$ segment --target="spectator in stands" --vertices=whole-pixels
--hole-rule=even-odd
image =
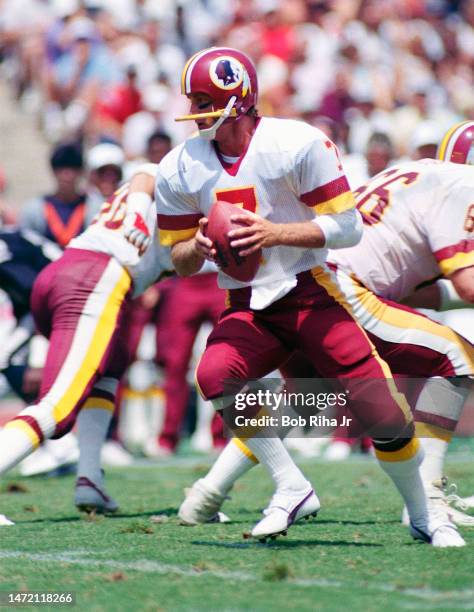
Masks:
[[[137,69],[136,65],[129,63],[126,67],[126,80],[122,82],[112,84],[111,86],[105,88],[103,94],[97,104],[95,111],[95,120],[94,130],[99,138],[109,138],[120,143],[122,136],[122,128],[127,118],[134,114],[139,112],[142,108],[142,94],[137,85]]]
[[[102,143],[93,147],[88,153],[86,159],[86,164],[88,172],[87,201],[89,206],[93,209],[98,209],[104,201],[111,197],[118,188],[123,177],[122,167],[125,161],[125,157],[122,149],[118,145],[110,143]]]
[[[4,172],[2,168],[0,168],[0,228],[4,225],[10,225],[16,223],[17,216],[17,212],[9,203],[6,197],[7,184],[6,179]]]
[[[133,159],[145,156],[148,138],[157,130],[166,130],[164,114],[168,109],[170,104],[168,88],[164,84],[158,83],[154,83],[145,88],[142,99],[144,109],[128,117],[123,126],[122,139],[124,149],[128,159]]]
[[[435,159],[438,146],[443,135],[446,130],[441,126],[432,121],[423,121],[417,125],[409,141],[410,145],[409,152],[412,159],[417,160],[427,158]]]
[[[123,78],[123,74],[120,69],[117,61],[100,38],[99,32],[94,22],[88,18],[78,17],[68,24],[66,33],[71,41],[71,46],[58,60],[53,66],[49,76],[48,97],[52,104],[48,107],[49,116],[45,118],[45,125],[52,124],[52,116],[57,124],[63,119],[63,132],[71,136],[81,131],[104,86],[120,82]]]
[[[172,148],[172,142],[170,137],[167,133],[160,130],[157,130],[151,134],[147,142],[147,148],[146,157],[150,162],[158,164],[163,158]]]
[[[71,239],[79,234],[91,221],[97,210],[87,203],[85,194],[81,188],[80,183],[83,176],[83,158],[80,149],[74,144],[61,144],[54,149],[50,159],[50,164],[54,178],[55,184],[53,193],[35,198],[26,204],[21,214],[20,223],[22,227],[32,229],[60,245],[61,247],[65,247]]]

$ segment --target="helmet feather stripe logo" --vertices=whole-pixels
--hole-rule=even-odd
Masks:
[[[439,145],[439,149],[437,154],[437,158],[441,160],[448,161],[450,160],[452,152],[452,148],[459,134],[470,121],[464,121],[453,126],[446,134]]]

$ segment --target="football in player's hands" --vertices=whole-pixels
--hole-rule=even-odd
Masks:
[[[232,216],[237,214],[245,214],[245,210],[239,208],[234,204],[223,201],[216,201],[212,206],[208,215],[208,223],[205,234],[213,242],[216,253],[215,260],[220,269],[225,273],[233,278],[242,282],[249,282],[254,278],[258,270],[262,256],[262,250],[260,249],[250,255],[243,257],[238,253],[241,249],[231,247],[228,233],[232,230],[245,226],[242,222],[231,221]]]

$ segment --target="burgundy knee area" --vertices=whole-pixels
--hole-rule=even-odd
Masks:
[[[247,373],[241,361],[230,351],[228,346],[219,344],[208,346],[199,363],[196,373],[196,378],[200,389],[205,398],[210,399],[235,393],[240,389],[241,385],[235,382],[246,378]]]
[[[407,416],[402,408],[401,403],[405,399],[401,393],[391,395],[393,391],[384,379],[345,379],[344,383],[348,393],[349,403],[348,408],[365,429],[372,437],[387,438],[397,437],[408,428]],[[409,410],[407,402],[405,408]],[[408,420],[411,420],[409,415]]]
[[[219,360],[212,356],[209,356],[206,351],[200,361],[196,373],[196,378],[200,391],[206,399],[212,399],[223,395],[224,391],[224,379],[228,376],[224,361],[219,362]]]

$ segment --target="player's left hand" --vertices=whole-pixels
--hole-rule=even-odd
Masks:
[[[125,216],[123,223],[124,233],[125,237],[130,243],[136,247],[141,255],[145,252],[149,245],[151,240],[150,232],[142,216],[139,213],[133,212]]]
[[[282,226],[271,222],[247,210],[245,214],[236,214],[231,216],[231,221],[246,224],[246,226],[238,229],[232,230],[228,233],[228,237],[231,239],[230,246],[234,248],[240,248],[239,255],[244,257],[260,249],[275,246],[281,243]]]

